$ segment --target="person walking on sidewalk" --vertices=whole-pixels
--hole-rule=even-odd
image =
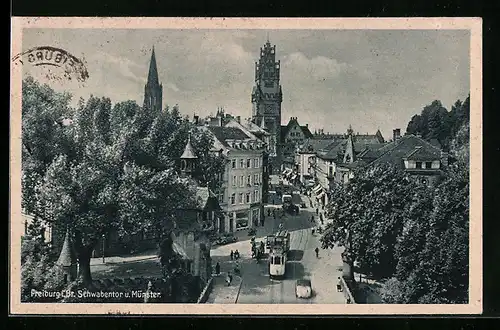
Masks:
[[[230,252],[230,260],[232,261],[234,257],[234,253],[232,249]]]
[[[215,269],[216,275],[220,275],[220,265],[218,261],[215,266]]]
[[[317,246],[315,249],[316,256],[318,259],[319,255],[319,249]]]

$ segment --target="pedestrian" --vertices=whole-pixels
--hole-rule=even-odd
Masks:
[[[220,266],[219,262],[217,262],[215,267],[216,275],[220,275]]]
[[[337,291],[339,292],[343,291],[342,290],[341,280],[340,277],[338,277],[337,282]]]
[[[316,209],[316,215],[320,214],[319,213],[319,209],[317,207]]]
[[[232,249],[230,252],[230,260],[232,261],[234,257],[234,253]]]
[[[319,255],[319,249],[317,246],[315,249],[316,256],[318,259]]]

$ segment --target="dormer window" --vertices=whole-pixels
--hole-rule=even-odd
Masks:
[[[425,165],[425,167],[429,169],[432,168],[432,162],[426,162]]]
[[[422,169],[422,162],[417,161],[416,164],[416,168],[418,169]]]

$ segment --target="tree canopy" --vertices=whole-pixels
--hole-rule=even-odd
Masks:
[[[23,82],[23,181],[23,206],[26,212],[36,215],[58,228],[70,228],[80,266],[80,276],[86,280],[90,279],[89,259],[93,250],[100,237],[114,231],[122,237],[144,230],[162,231],[164,224],[172,223],[176,208],[188,206],[194,204],[195,191],[178,178],[175,165],[187,142],[187,136],[191,131],[193,146],[201,166],[195,177],[202,183],[217,186],[219,175],[223,168],[223,161],[209,153],[213,140],[202,132],[197,130],[186,118],[182,118],[177,107],[157,113],[146,112],[133,101],[120,102],[113,105],[110,99],[91,96],[88,100],[80,100],[75,110],[69,106],[70,95],[58,93],[28,77]],[[63,118],[71,118],[69,124],[63,124]]]
[[[457,100],[449,112],[440,101],[436,100],[429,105],[425,106],[420,114],[414,115],[409,122],[406,131],[407,134],[419,135],[428,141],[437,140],[446,152],[449,150],[451,141],[463,125],[469,121],[470,105],[470,96],[468,96],[464,102]]]

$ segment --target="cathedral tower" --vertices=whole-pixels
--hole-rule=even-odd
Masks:
[[[282,152],[281,143],[281,115],[282,89],[280,83],[280,61],[276,61],[276,46],[271,46],[268,39],[266,43],[260,50],[260,57],[259,61],[255,63],[255,85],[252,92],[252,121],[259,126],[263,124],[266,130],[271,134],[269,150],[270,161],[274,172],[278,171],[281,165]]]
[[[147,82],[145,86],[144,99],[143,108],[154,112],[158,112],[162,110],[162,85],[159,81],[156,61],[154,48],[153,46],[151,57],[148,75]]]

